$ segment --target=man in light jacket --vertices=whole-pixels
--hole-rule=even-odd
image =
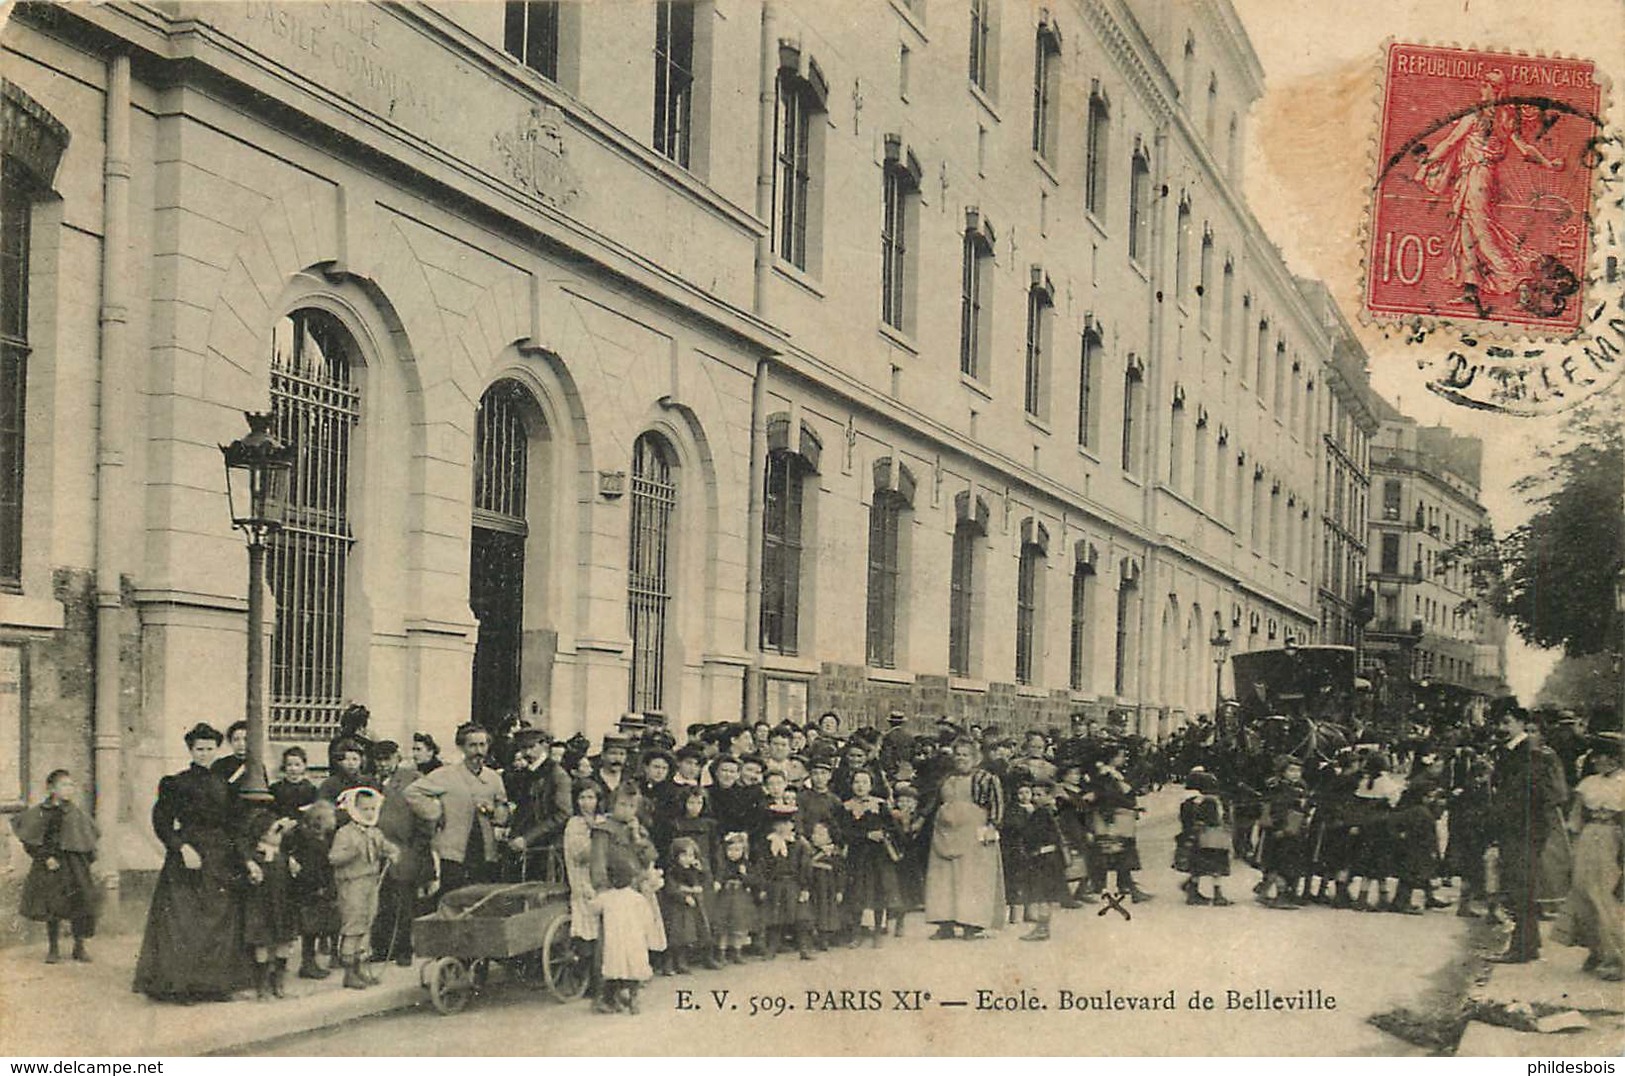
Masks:
[[[431,847],[439,866],[440,890],[447,891],[466,885],[498,880],[499,851],[494,827],[505,823],[509,812],[502,776],[485,765],[490,746],[490,734],[480,726],[469,722],[457,729],[456,742],[464,756],[462,765],[443,766],[411,783],[406,789],[406,798],[416,816],[438,825]]]

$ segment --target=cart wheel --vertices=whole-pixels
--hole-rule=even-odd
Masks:
[[[474,985],[466,965],[459,958],[447,957],[432,962],[426,972],[431,1002],[441,1015],[453,1015],[462,1011],[467,1005],[473,993]]]
[[[564,912],[551,920],[544,932],[540,953],[544,978],[549,991],[557,1001],[566,1002],[579,998],[585,993],[589,978],[589,970],[584,959],[575,951],[570,932],[571,916]]]

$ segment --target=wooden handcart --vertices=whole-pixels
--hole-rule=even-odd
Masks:
[[[535,989],[544,989],[561,1003],[583,996],[589,981],[588,958],[572,945],[569,888],[555,876],[536,881],[467,886],[444,894],[435,913],[415,919],[412,924],[413,951],[428,959],[420,966],[420,980],[436,1010],[446,1016],[462,1011],[475,993],[488,985],[494,968],[500,968],[505,975]]]

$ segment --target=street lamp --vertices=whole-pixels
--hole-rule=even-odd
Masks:
[[[241,529],[247,534],[249,566],[247,605],[247,672],[245,716],[248,742],[247,766],[238,794],[247,799],[267,801],[271,798],[265,783],[266,731],[263,705],[264,657],[262,643],[264,631],[263,593],[267,536],[281,527],[287,500],[288,484],[294,461],[294,447],[282,441],[273,431],[274,415],[269,412],[244,412],[250,431],[248,435],[220,448],[223,454],[233,529]]]
[[[1222,732],[1222,707],[1223,703],[1222,684],[1222,673],[1232,642],[1222,625],[1215,628],[1215,633],[1209,640],[1215,666],[1215,727]]]

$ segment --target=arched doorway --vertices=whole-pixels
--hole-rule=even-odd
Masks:
[[[482,396],[475,422],[473,514],[470,553],[470,608],[479,625],[474,658],[471,693],[471,718],[493,728],[523,709],[527,545],[532,532],[526,516],[530,496],[532,436],[540,436],[541,418],[528,391],[516,380],[504,379],[493,383]]]

